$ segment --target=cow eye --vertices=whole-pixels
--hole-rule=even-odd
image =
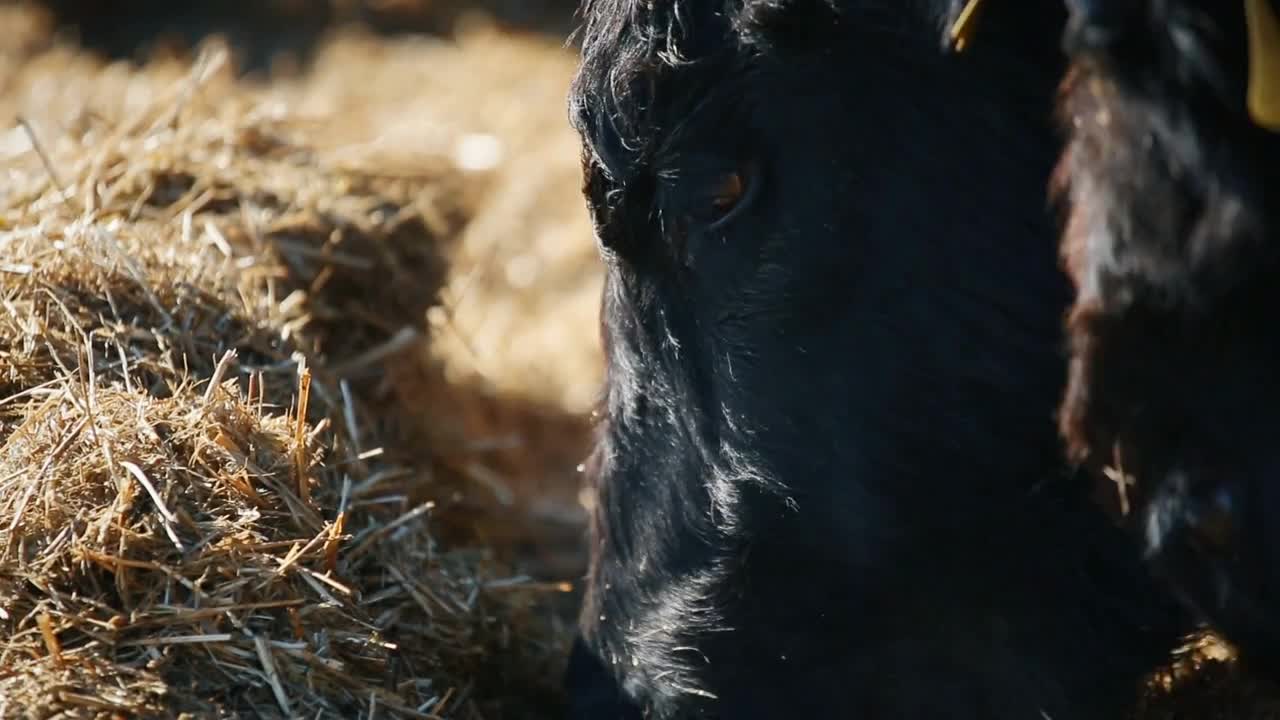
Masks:
[[[747,206],[757,190],[758,182],[753,166],[745,166],[740,168],[718,174],[708,180],[706,185],[703,206],[693,213],[693,219],[709,227],[721,226],[736,216],[741,210]]]
[[[733,171],[718,178],[717,183],[712,193],[711,204],[715,213],[722,216],[731,212],[738,204],[744,195],[746,188],[746,182],[742,172],[738,171]]]

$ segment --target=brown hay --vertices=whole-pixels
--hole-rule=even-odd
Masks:
[[[1192,636],[1186,645],[1177,651],[1168,667],[1152,676],[1148,693],[1142,699],[1135,715],[1140,720],[1274,720],[1280,716],[1280,693],[1273,683],[1247,672],[1237,664],[1234,649],[1213,633],[1203,632]]]
[[[0,202],[0,629],[0,717],[234,717],[495,717],[537,713],[555,679],[562,646],[558,626],[534,610],[535,595],[484,551],[441,548],[432,536],[434,505],[411,500],[425,468],[393,463],[423,450],[380,452],[385,435],[371,417],[363,374],[378,376],[385,360],[426,341],[425,315],[444,280],[443,254],[469,218],[468,179],[442,161],[395,173],[328,160],[307,142],[307,125],[227,75],[214,48],[192,68],[163,64],[138,72],[111,66],[90,73],[86,60],[55,50],[26,61],[4,79],[18,96],[52,82],[83,85],[78,109],[60,105],[72,93],[52,92],[48,115],[6,135]]]

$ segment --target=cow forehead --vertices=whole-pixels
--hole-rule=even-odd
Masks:
[[[570,121],[585,143],[588,161],[612,181],[624,181],[627,174],[641,169],[661,154],[670,128],[685,121],[722,83],[740,61],[758,55],[811,54],[838,43],[852,42],[850,33],[863,29],[885,31],[894,27],[914,33],[935,33],[940,43],[967,0],[585,0],[581,32],[582,59],[569,94]]]
[[[581,134],[605,168],[613,170],[624,156],[640,153],[659,123],[659,116],[681,111],[680,105],[706,89],[696,80],[701,75],[714,82],[724,71],[724,62],[756,52],[779,32],[802,33],[808,28],[832,27],[836,22],[836,0],[586,0],[583,7],[582,60],[570,92],[571,123]]]
[[[582,61],[570,91],[570,120],[587,145],[592,161],[615,180],[655,141],[655,116],[668,110],[657,105],[668,102],[662,87],[673,88],[672,75],[711,57],[735,54],[739,48],[731,27],[740,3],[720,0],[587,0],[584,9],[585,24],[582,35]],[[687,85],[682,72],[675,87]]]

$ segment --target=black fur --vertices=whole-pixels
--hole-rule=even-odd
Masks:
[[[1242,3],[1206,0],[1073,0],[1074,15],[1065,43],[1074,61],[1061,98],[1068,143],[1056,181],[1070,212],[1062,252],[1079,293],[1069,321],[1074,359],[1060,423],[1073,455],[1100,474],[1108,465],[1133,477],[1135,485],[1126,491],[1127,523],[1152,562],[1183,599],[1209,619],[1255,663],[1280,671],[1280,541],[1272,511],[1280,508],[1275,447],[1280,430],[1280,335],[1273,323],[1280,306],[1280,137],[1253,125],[1246,111],[1247,45]]]
[[[1062,468],[1052,412],[1061,389],[1060,320],[1071,293],[1055,262],[1053,226],[1043,190],[1055,156],[1050,109],[1061,67],[1055,43],[1063,20],[1052,4],[996,0],[974,46],[958,57],[942,52],[940,31],[959,3],[846,0],[590,0],[585,7],[582,66],[571,93],[572,120],[584,139],[585,192],[608,273],[601,316],[609,366],[603,421],[591,472],[596,484],[592,564],[571,686],[579,718],[613,717],[616,709],[590,709],[605,667],[627,697],[654,718],[1112,718],[1135,696],[1141,675],[1162,659],[1182,626],[1151,592],[1135,550],[1096,513]],[[734,217],[712,222],[704,212],[717,178],[735,168],[754,168],[747,203]]]

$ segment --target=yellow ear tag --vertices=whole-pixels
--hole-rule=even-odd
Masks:
[[[982,5],[982,0],[969,0],[957,17],[951,28],[949,33],[953,48],[957,52],[963,51],[970,41],[976,28],[979,12]]]
[[[1259,126],[1272,131],[1280,131],[1280,23],[1271,5],[1271,0],[1244,0],[1248,34],[1249,56],[1249,78],[1247,96],[1247,107],[1253,121]]]

